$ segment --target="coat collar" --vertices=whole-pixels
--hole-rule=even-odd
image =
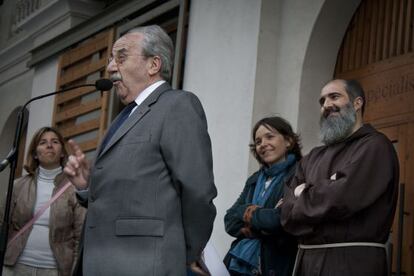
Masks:
[[[159,98],[165,91],[171,90],[171,86],[165,82],[152,92],[137,108],[125,121],[119,128],[115,133],[111,139],[107,144],[105,148],[101,149],[101,145],[98,150],[99,153],[97,158],[99,158],[105,154],[115,143],[119,140],[137,123],[142,119],[144,115],[148,113],[151,109],[151,107]],[[114,121],[118,119],[115,117]]]
[[[376,130],[369,124],[363,124],[360,128],[344,140],[344,142],[352,141],[371,134],[376,132]]]
[[[21,178],[21,181],[30,181],[37,182],[37,180],[39,176],[39,168],[37,168],[34,174],[28,174],[20,178],[19,177],[19,182]],[[57,187],[61,186],[65,181],[67,178],[65,174],[62,169],[62,172],[58,173],[55,178],[54,181],[54,186]]]

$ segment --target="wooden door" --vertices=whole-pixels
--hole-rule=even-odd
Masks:
[[[400,166],[400,177],[399,196],[397,208],[393,225],[391,231],[391,239],[393,247],[392,262],[392,272],[396,275],[413,275],[413,259],[412,248],[414,235],[413,234],[413,226],[414,222],[413,218],[414,204],[412,200],[414,191],[412,183],[413,183],[413,175],[410,169],[414,165],[413,160],[409,152],[413,152],[413,145],[409,142],[414,140],[414,123],[405,123],[389,127],[376,128],[386,135],[392,142],[398,154]],[[398,269],[401,274],[396,273]],[[404,202],[400,202],[403,197]]]
[[[409,54],[403,56],[392,58],[366,66],[360,69],[335,75],[337,77],[347,79],[356,79],[360,82],[364,89],[366,94],[366,108],[364,117],[364,121],[371,124],[376,128],[386,134],[391,141],[393,142],[398,154],[400,163],[400,182],[405,184],[403,227],[402,232],[402,255],[400,260],[402,275],[414,275],[414,263],[413,244],[414,230],[413,226],[414,198],[414,182],[412,170],[414,163],[412,157],[414,154],[414,146],[412,142],[414,139],[414,54]],[[397,272],[398,232],[398,226],[401,222],[398,215],[400,210],[397,209],[392,231],[393,247],[393,272]]]
[[[414,275],[414,256],[413,251],[414,229],[414,175],[413,171],[414,139],[414,32],[413,28],[414,14],[414,0],[363,0],[350,23],[339,52],[334,75],[335,78],[352,79],[358,80],[364,88],[366,95],[366,106],[364,121],[370,123],[389,138],[395,146],[400,161],[400,183],[405,186],[404,203],[403,209],[397,208],[391,234],[393,246],[393,261],[392,265],[393,275],[397,274],[397,264],[401,263],[401,275]],[[397,241],[402,238],[401,251],[401,258],[397,261],[399,245]],[[402,196],[400,194],[398,204],[400,205]],[[400,229],[401,222],[404,226]]]

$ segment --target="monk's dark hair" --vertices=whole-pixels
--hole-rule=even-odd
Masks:
[[[363,104],[361,109],[362,115],[364,115],[365,107],[366,102],[365,93],[361,85],[357,80],[352,79],[350,80],[343,80],[345,89],[351,101],[354,101],[357,97],[361,97],[363,101]]]
[[[254,126],[252,130],[252,137],[253,143],[249,144],[250,150],[253,155],[258,162],[263,165],[266,165],[257,153],[256,151],[255,136],[257,131],[260,126],[264,126],[266,128],[270,130],[275,130],[281,134],[287,140],[292,143],[288,149],[287,153],[291,153],[295,155],[297,161],[298,160],[302,159],[300,136],[294,132],[289,122],[283,118],[276,116],[272,117],[266,117],[258,121]]]

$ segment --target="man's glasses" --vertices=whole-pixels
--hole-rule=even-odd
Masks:
[[[112,61],[115,61],[116,64],[119,65],[123,64],[128,58],[128,57],[132,55],[121,54],[117,54],[119,55],[109,57],[108,62],[109,65]],[[133,55],[135,56],[150,57],[154,57],[151,55]]]

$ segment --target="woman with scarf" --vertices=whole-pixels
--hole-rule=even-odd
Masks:
[[[233,243],[224,261],[231,275],[261,275],[266,276],[279,275],[291,275],[294,264],[297,247],[296,239],[283,230],[280,223],[280,206],[283,202],[284,185],[293,177],[296,163],[301,159],[301,147],[298,135],[294,133],[290,124],[284,119],[280,117],[268,117],[257,122],[252,131],[253,142],[250,146],[252,153],[262,167],[248,178],[243,191],[232,207],[227,211],[224,220],[227,233],[237,238]]]

